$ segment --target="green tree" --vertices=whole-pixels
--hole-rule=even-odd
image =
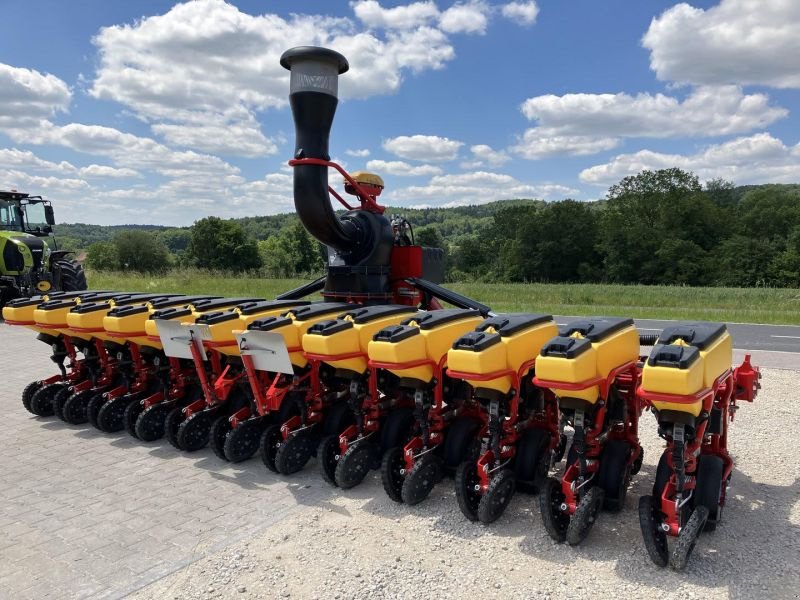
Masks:
[[[282,278],[289,277],[295,275],[294,264],[294,258],[290,251],[281,239],[281,237],[276,235],[262,241],[258,241],[258,249],[263,269],[269,277]]]
[[[433,226],[418,227],[414,232],[414,240],[417,245],[434,248],[440,248],[446,250],[446,244],[442,236],[437,228]]]
[[[141,272],[158,272],[167,269],[170,265],[170,257],[168,249],[156,235],[145,231],[133,230],[121,232],[114,236],[113,243],[116,248],[120,268]]]
[[[87,266],[93,269],[100,270],[118,270],[120,266],[116,245],[111,242],[96,242],[88,246],[86,262]]]
[[[172,253],[179,253],[185,251],[188,247],[191,240],[191,230],[184,228],[172,228],[157,232],[158,237]]]
[[[239,271],[257,268],[261,266],[261,261],[255,240],[248,238],[240,224],[234,221],[221,219],[217,217],[207,217],[194,223],[191,229],[191,239],[186,252],[191,263],[196,267],[222,270]]]

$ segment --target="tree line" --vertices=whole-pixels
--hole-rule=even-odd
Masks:
[[[611,187],[605,199],[595,202],[516,200],[445,209],[387,209],[387,214],[402,213],[412,223],[417,244],[445,248],[450,281],[569,282],[606,282],[652,284],[800,287],[800,185],[767,185],[738,187],[720,179],[701,184],[696,175],[676,168],[642,172]],[[157,271],[173,266],[191,266],[230,271],[256,271],[267,277],[307,276],[324,270],[324,252],[293,214],[229,220],[208,217],[187,228],[101,228],[85,225],[59,226],[59,234],[75,245],[85,242],[81,235],[102,237],[88,245],[88,264],[95,269]]]

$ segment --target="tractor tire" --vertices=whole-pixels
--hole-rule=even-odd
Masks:
[[[24,389],[21,396],[23,405],[28,412],[32,412],[31,409],[31,401],[33,396],[42,386],[42,382],[37,380],[36,381],[30,382]]]
[[[56,276],[55,279],[60,283],[59,287],[60,291],[80,291],[87,290],[88,286],[84,269],[76,260],[64,259],[53,262],[53,269]]]

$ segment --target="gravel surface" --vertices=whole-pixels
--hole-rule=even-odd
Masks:
[[[443,481],[425,503],[415,507],[394,504],[384,495],[377,472],[358,488],[334,495],[143,588],[134,594],[134,598],[431,598],[454,597],[508,598],[800,598],[800,466],[797,437],[800,433],[800,412],[796,403],[798,371],[763,370],[763,389],[755,404],[742,406],[736,417],[729,442],[736,465],[723,523],[716,532],[702,535],[684,574],[654,567],[643,548],[636,510],[640,494],[649,492],[661,447],[652,415],[644,414],[641,429],[646,454],[644,468],[634,479],[623,513],[603,513],[585,543],[577,549],[553,543],[543,528],[536,498],[518,494],[504,516],[490,527],[465,521],[457,507],[449,478]],[[264,468],[254,459],[247,468]],[[321,479],[313,486],[326,486]]]

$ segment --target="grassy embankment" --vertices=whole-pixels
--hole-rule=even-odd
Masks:
[[[447,284],[449,288],[492,306],[495,311],[520,311],[543,312],[560,315],[592,315],[625,316],[640,318],[686,319],[777,324],[800,324],[800,290],[772,288],[699,288],[664,286],[633,286],[594,284],[510,284],[461,283]],[[293,279],[257,279],[190,270],[172,272],[166,275],[148,276],[126,273],[89,272],[89,280],[91,288],[127,291],[155,291],[194,294],[217,294],[227,296],[248,296],[269,298],[306,282]]]

